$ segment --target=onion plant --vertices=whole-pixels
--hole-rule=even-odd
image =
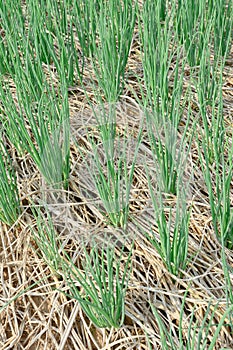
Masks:
[[[176,194],[180,185],[188,191],[189,184],[189,180],[184,179],[184,174],[190,149],[190,143],[188,146],[187,139],[188,139],[187,135],[189,127],[190,111],[188,111],[186,126],[183,131],[183,135],[179,134],[174,125],[169,119],[161,118],[155,113],[150,113],[145,111],[147,118],[147,129],[153,162],[155,169],[156,180],[160,189],[164,192],[174,194]],[[190,134],[190,139],[193,137]]]
[[[184,46],[187,56],[189,64],[192,67],[199,65],[202,56],[205,52],[206,47],[211,43],[214,47],[214,55],[218,57],[219,53],[223,57],[228,54],[229,50],[228,42],[232,37],[232,7],[233,5],[232,0],[228,1],[228,0],[211,1],[201,0],[196,1],[188,0],[180,0],[177,5],[177,9],[175,19],[175,27],[180,41]]]
[[[165,24],[161,19],[161,11],[162,1],[154,2],[147,0],[143,6],[143,11],[139,14],[139,18],[141,21],[140,30],[140,34],[142,46],[142,59],[144,79],[146,88],[146,93],[147,99],[144,103],[150,103],[153,109],[160,110],[163,108],[164,104],[168,99],[168,71],[171,61],[169,54],[169,44],[171,40],[171,32],[168,27],[168,19],[165,20]]]
[[[233,36],[232,28],[233,22],[232,18],[233,8],[233,0],[222,0],[216,1],[212,0],[207,4],[211,10],[209,18],[214,17],[213,29],[214,31],[214,52],[215,56],[221,55],[223,57],[228,56],[230,49],[229,41],[231,43]]]
[[[16,81],[18,103],[16,103],[6,82],[0,82],[0,94],[2,103],[1,114],[4,121],[5,132],[8,138],[21,154],[26,151],[30,154],[49,185],[56,187],[67,187],[69,175],[69,115],[67,90],[61,89],[62,96],[59,100],[56,96],[56,91],[50,91],[49,95],[47,91],[43,92],[39,100],[33,103],[31,97],[27,91],[29,84],[24,72],[21,73]]]
[[[90,57],[94,52],[95,43],[96,37],[96,21],[98,17],[101,0],[92,0],[88,1],[82,0],[77,0],[73,5],[72,16],[73,14],[73,21],[82,51],[82,55],[85,57]]]
[[[178,1],[178,5],[176,15],[176,24],[179,38],[185,49],[187,55],[188,61],[191,67],[196,66],[199,64],[202,53],[204,49],[204,44],[205,38],[208,34],[209,28],[210,27],[206,28],[205,13],[207,12],[205,11],[206,5],[205,0],[200,0],[194,3],[192,0],[185,1],[181,0],[182,1]],[[211,22],[207,22],[208,25]]]
[[[24,14],[21,7],[14,4],[14,9],[12,13],[10,6],[6,4],[1,7],[4,14],[3,28],[5,33],[4,44],[8,50],[13,68],[11,69],[12,77],[2,76],[0,82],[1,114],[7,137],[21,154],[26,151],[31,155],[48,184],[56,187],[67,186],[69,174],[69,117],[68,94],[67,89],[69,81],[66,67],[70,67],[65,49],[61,42],[64,32],[60,33],[60,47],[62,54],[56,58],[49,47],[53,47],[53,43],[46,39],[39,43],[39,35],[45,34],[43,8],[44,2],[40,5],[34,2],[28,1]],[[59,62],[57,69],[59,81],[56,87],[52,79],[52,73],[48,65],[52,60]],[[45,23],[54,22],[56,12],[51,20]],[[47,63],[47,71],[46,71],[43,63]],[[24,24],[26,20],[30,21],[28,25]],[[65,31],[65,25],[60,29]],[[49,49],[50,56],[45,48]],[[19,30],[16,36],[17,27]],[[12,79],[14,88],[12,89]]]
[[[16,175],[13,167],[12,162],[7,150],[2,141],[0,143],[0,220],[8,225],[14,224],[17,220],[19,216],[20,212],[20,204],[17,183]]]
[[[178,133],[171,124],[167,123],[163,125],[153,123],[154,117],[152,117],[152,121],[148,118],[148,133],[151,140],[151,147],[152,161],[145,162],[145,166],[150,196],[152,200],[152,205],[155,218],[155,223],[158,228],[158,236],[151,228],[150,233],[146,232],[145,235],[158,252],[169,271],[175,275],[179,274],[181,269],[185,269],[187,262],[189,225],[190,211],[187,205],[187,201],[189,194],[189,186],[192,175],[189,180],[185,178],[184,174],[189,152],[189,146],[187,146],[185,141],[187,129],[184,130],[183,136],[179,139]],[[173,208],[166,204],[165,197],[171,195],[171,193],[175,194],[175,206]],[[187,128],[189,124],[187,121]]]
[[[0,74],[11,74],[15,72],[14,62],[15,60],[14,51],[16,49],[20,51],[22,47],[22,43],[21,39],[25,33],[25,18],[23,14],[21,3],[14,0],[10,2],[1,2],[0,7],[1,28],[0,49]]]
[[[162,350],[203,350],[207,349],[212,350],[216,349],[218,338],[220,333],[222,329],[225,325],[229,316],[233,309],[232,305],[228,307],[225,311],[218,324],[214,324],[214,318],[217,311],[218,305],[212,306],[210,300],[202,320],[200,321],[195,318],[195,308],[192,310],[190,319],[188,325],[187,329],[185,329],[185,333],[187,334],[186,339],[184,339],[183,332],[184,312],[185,308],[185,296],[182,303],[180,314],[180,319],[178,327],[179,337],[179,343],[175,342],[172,333],[167,328],[157,310],[153,304],[151,304],[151,308],[154,316],[158,324],[161,341]],[[149,349],[152,349],[151,344],[148,338]],[[216,328],[212,331],[212,327]]]
[[[124,243],[119,253],[115,252],[115,247],[109,242],[107,237],[103,244],[97,243],[93,238],[90,250],[86,248],[84,242],[79,250],[83,252],[81,263],[82,268],[77,267],[66,251],[66,247],[62,246],[50,215],[45,205],[45,214],[39,209],[34,206],[32,209],[36,221],[36,225],[30,227],[36,244],[38,248],[38,254],[50,268],[52,273],[58,276],[63,277],[67,285],[69,292],[62,292],[71,298],[78,300],[83,310],[89,318],[97,327],[104,328],[108,328],[113,327],[118,328],[123,324],[125,313],[125,306],[124,305],[126,292],[131,269],[131,263],[133,245],[127,256],[124,256]]]
[[[224,58],[218,57],[218,61],[214,60],[213,67],[204,54],[200,66],[198,78],[196,85],[201,121],[204,127],[204,132],[200,141],[198,140],[200,160],[201,166],[208,192],[213,225],[215,233],[220,242],[223,240],[225,245],[232,250],[233,246],[233,238],[232,234],[233,220],[233,212],[231,200],[231,193],[233,174],[233,157],[232,130],[228,131],[225,125],[223,110],[223,101],[222,94],[223,76]]]
[[[97,38],[93,43],[93,50],[92,61],[97,81],[99,86],[107,101],[108,102],[116,102],[123,90],[124,84],[126,66],[132,41],[136,15],[136,7],[131,0],[110,0],[108,1],[99,1],[98,11],[95,11],[95,17]]]
[[[163,16],[163,1],[152,2],[148,0],[143,4],[143,11],[139,13],[139,23],[141,46],[141,51],[143,70],[143,82],[147,91],[144,94],[142,89],[142,103],[146,108],[150,109],[161,118],[161,122],[169,119],[174,123],[174,127],[177,128],[181,114],[181,109],[180,105],[183,86],[184,67],[186,62],[185,58],[181,59],[182,48],[178,45],[175,45],[176,41],[171,24],[171,20],[175,15],[175,4],[171,5],[171,9],[169,11],[169,15]]]
[[[151,180],[147,171],[150,193],[152,200],[154,216],[155,216],[155,225],[157,226],[158,234],[151,228],[149,232],[144,232],[144,233],[148,240],[154,247],[159,254],[168,270],[170,272],[175,275],[182,274],[182,270],[184,270],[188,263],[187,257],[188,251],[188,244],[189,224],[191,209],[187,207],[186,200],[184,194],[179,190],[176,200],[175,207],[166,206],[164,199],[162,197],[162,193],[156,195],[152,187]]]
[[[128,221],[129,209],[130,191],[133,178],[134,169],[136,164],[137,156],[142,134],[142,129],[139,129],[139,133],[137,139],[126,136],[127,132],[120,136],[116,133],[115,107],[111,105],[108,113],[102,105],[100,112],[96,112],[97,129],[99,140],[98,142],[92,130],[88,136],[88,140],[91,147],[91,154],[86,156],[79,147],[83,159],[84,165],[87,169],[93,185],[101,201],[100,209],[107,219],[114,227],[120,227],[125,229]],[[85,196],[89,196],[87,191],[81,189]],[[105,212],[101,210],[103,207]]]
[[[185,150],[184,143],[189,122],[190,114],[188,110],[188,121],[182,137],[178,138],[178,126],[189,97],[189,91],[188,88],[185,95],[183,90],[184,72],[184,67],[187,62],[185,58],[181,59],[182,48],[177,41],[172,28],[171,23],[174,18],[176,9],[174,3],[171,7],[168,14],[164,17],[164,6],[162,1],[152,2],[148,0],[143,4],[143,10],[139,15],[141,20],[140,31],[143,72],[143,81],[147,91],[144,93],[142,88],[142,98],[141,103],[144,108],[147,120],[147,135],[148,133],[153,158],[156,169],[156,175],[159,180],[161,188],[164,192],[175,194],[177,190],[178,171],[181,178],[187,154],[187,150]]]
[[[199,151],[202,149],[203,153],[199,152],[203,174],[207,188],[209,197],[213,226],[215,233],[220,242],[223,240],[225,246],[232,250],[233,246],[233,210],[231,200],[231,194],[233,174],[233,147],[232,142],[227,141],[226,133],[222,130],[222,135],[225,139],[222,143],[222,150],[218,153],[214,152],[214,159],[210,159],[213,161],[212,165],[209,159],[209,155],[205,140],[200,143]],[[212,144],[215,148],[218,145]],[[215,176],[212,175],[214,171]],[[213,142],[217,142],[217,140]]]
[[[37,253],[45,262],[49,267],[52,273],[58,276],[60,275],[62,266],[61,249],[61,244],[59,238],[48,210],[45,205],[45,214],[42,213],[42,209],[33,205],[31,208],[36,222],[35,225],[31,226],[30,229],[32,233],[32,236],[38,248]]]
[[[76,266],[67,255],[64,265],[63,273],[67,284],[69,288],[69,293],[64,294],[79,301],[83,310],[92,322],[99,328],[117,328],[121,327],[124,321],[125,313],[125,296],[130,275],[131,268],[132,248],[126,257],[123,256],[124,246],[117,257],[114,247],[109,244],[108,239],[106,239],[106,242],[101,246],[94,241],[90,250],[83,246],[84,255],[82,261],[82,271]]]
[[[69,86],[77,83],[78,77],[81,81],[84,61],[80,62],[80,55],[75,40],[73,28],[75,19],[72,15],[73,6],[69,1],[57,2],[37,1],[28,0],[26,7],[29,25],[28,33],[28,37],[35,54],[36,60],[39,64],[44,63],[49,67],[49,64],[53,63],[56,68],[58,76],[64,75]]]
[[[160,255],[169,271],[177,276],[186,266],[187,262],[190,209],[187,207],[187,201],[190,195],[190,183],[192,180],[192,172],[187,179],[185,172],[189,156],[192,133],[188,137],[189,122],[191,114],[188,109],[186,126],[183,131],[183,135],[180,135],[174,125],[174,122],[169,119],[163,118],[160,120],[156,113],[150,113],[146,110],[147,120],[147,132],[151,148],[150,151],[150,160],[145,161],[145,165],[150,196],[152,200],[152,205],[155,218],[155,224],[158,228],[158,236],[152,229],[145,234],[148,239]],[[166,206],[166,202],[164,198],[170,195],[175,196],[175,207]]]

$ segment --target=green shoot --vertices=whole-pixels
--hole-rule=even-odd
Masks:
[[[67,187],[68,183],[69,173],[69,116],[67,91],[61,89],[63,96],[56,104],[55,91],[51,92],[48,96],[47,92],[43,92],[38,102],[33,104],[30,97],[27,92],[27,83],[21,74],[21,81],[17,79],[18,95],[18,107],[15,102],[7,83],[0,84],[0,95],[4,108],[1,108],[5,123],[4,124],[6,135],[21,155],[25,150],[30,154],[49,185],[56,187]],[[60,110],[58,103],[63,105]],[[31,129],[29,132],[27,122]]]
[[[66,295],[79,301],[82,308],[91,321],[99,328],[117,328],[121,327],[124,321],[125,311],[124,304],[125,296],[131,269],[132,248],[127,258],[122,261],[123,257],[123,248],[118,258],[112,245],[111,247],[108,242],[100,247],[94,242],[89,253],[84,246],[83,271],[79,270],[68,257],[68,262],[64,263],[64,273],[65,279],[69,287],[69,294],[65,293]],[[82,286],[81,291],[79,286]]]
[[[227,318],[232,311],[233,308],[232,305],[226,309],[218,324],[214,324],[214,317],[217,310],[218,304],[213,307],[209,301],[209,303],[202,321],[196,320],[194,322],[195,312],[197,310],[193,309],[192,311],[189,323],[188,328],[186,339],[185,340],[182,333],[184,313],[185,297],[182,303],[180,316],[179,331],[179,344],[174,342],[172,334],[168,330],[166,326],[162,320],[159,314],[154,305],[151,304],[152,311],[158,323],[161,339],[162,349],[167,350],[204,350],[208,348],[208,350],[212,350],[216,349],[216,345],[218,338],[220,332]],[[215,330],[212,336],[211,328],[215,326]]]
[[[129,212],[130,189],[132,183],[134,170],[137,158],[138,151],[141,139],[141,129],[136,140],[130,138],[126,138],[126,133],[121,137],[116,135],[115,109],[111,106],[108,114],[104,109],[100,111],[100,117],[96,111],[96,113],[98,126],[97,127],[100,142],[96,142],[96,140],[92,134],[88,136],[88,140],[91,147],[91,157],[88,157],[82,154],[84,164],[88,170],[89,175],[101,201],[102,206],[110,223],[115,227],[120,227],[125,229],[127,224]],[[134,147],[130,156],[130,160],[127,153],[131,146]]]
[[[35,206],[32,209],[33,215],[36,221],[36,225],[30,227],[34,240],[38,248],[38,255],[44,260],[51,270],[55,275],[60,275],[61,268],[62,264],[62,259],[60,255],[60,250],[59,246],[60,244],[57,233],[53,224],[52,219],[47,209],[46,211],[47,219],[40,209]]]
[[[189,228],[190,210],[186,206],[185,199],[180,190],[177,195],[175,208],[166,207],[161,194],[156,196],[152,187],[151,181],[147,170],[148,181],[149,183],[150,193],[152,200],[155,218],[155,222],[158,228],[158,232],[159,240],[156,233],[151,229],[149,233],[145,232],[144,233],[147,238],[155,248],[161,257],[169,272],[175,275],[177,275],[185,269],[188,262],[187,258],[188,250],[188,238]]]
[[[17,220],[20,214],[20,206],[19,195],[17,186],[17,182],[15,172],[13,168],[12,162],[8,153],[5,147],[1,141],[0,146],[0,220],[8,225],[14,224]]]
[[[126,0],[122,1],[118,0],[110,0],[106,2],[104,1],[99,2],[99,7],[98,11],[95,11],[95,17],[97,36],[97,43],[93,40],[93,52],[92,61],[95,73],[101,92],[103,92],[107,102],[116,102],[123,90],[124,86],[125,71],[132,40],[136,16],[136,5],[134,6],[131,0]]]

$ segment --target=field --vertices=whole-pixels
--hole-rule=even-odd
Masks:
[[[0,277],[0,349],[33,350],[124,350],[178,350],[233,349],[233,69],[233,0],[177,0],[170,1],[86,0],[7,0],[0,2]]]

